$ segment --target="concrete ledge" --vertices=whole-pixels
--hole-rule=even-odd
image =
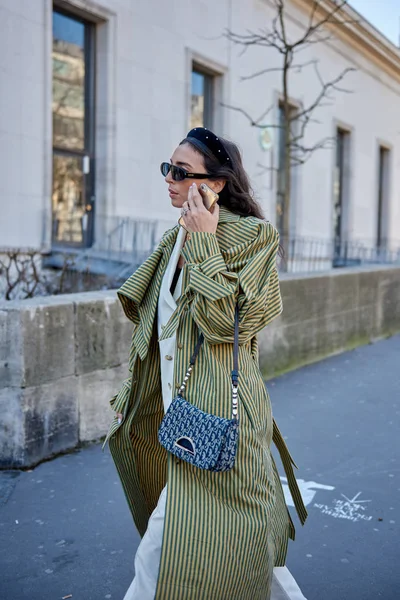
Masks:
[[[109,404],[109,400],[116,392],[121,385],[122,381],[128,377],[128,366],[125,364],[118,367],[110,368],[106,370],[100,370],[80,376],[78,379],[78,397],[79,419],[79,441],[90,441],[99,438],[105,434],[111,421],[113,413]]]
[[[391,335],[400,331],[400,268],[384,267],[374,269],[362,267],[318,273],[311,275],[286,275],[281,278],[281,289],[284,309],[282,314],[259,334],[260,364],[265,379],[324,358],[332,354],[342,352],[383,337]]]
[[[0,406],[2,426],[0,430],[0,468],[18,468],[31,466],[58,453],[70,450],[83,442],[99,439],[106,433],[112,414],[108,401],[128,375],[128,362],[132,325],[125,317],[115,292],[111,290],[11,302],[0,302]],[[400,268],[355,268],[308,275],[282,276],[281,281],[284,313],[259,334],[260,366],[266,378],[400,331]]]
[[[95,370],[104,369],[117,366],[127,361],[126,348],[130,345],[132,327],[121,309],[115,293],[99,293],[81,294],[75,305],[76,309],[75,326],[75,371],[77,375],[89,373]]]
[[[128,357],[132,326],[124,315],[114,291],[105,291],[0,303],[0,406],[3,426],[0,430],[0,468],[28,467],[59,453],[71,450],[81,443],[101,438],[105,434],[112,415],[108,401],[128,374]]]

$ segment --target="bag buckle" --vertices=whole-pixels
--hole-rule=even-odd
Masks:
[[[193,456],[196,454],[195,445],[192,439],[186,436],[182,436],[175,441],[174,446],[188,453]]]

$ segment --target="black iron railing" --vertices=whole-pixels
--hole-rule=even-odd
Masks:
[[[400,241],[377,246],[366,241],[358,240],[348,241],[328,240],[300,236],[280,241],[283,248],[283,256],[277,260],[281,271],[304,273],[327,270],[334,268],[343,268],[363,265],[400,264]]]
[[[34,294],[61,293],[118,287],[154,250],[166,230],[173,226],[175,222],[156,219],[150,220],[141,220],[128,217],[97,217],[95,221],[95,237],[93,245],[89,248],[53,243],[52,248],[44,253],[38,250],[33,258],[27,250],[22,250],[11,266],[7,267],[10,258],[7,254],[8,250],[0,250],[4,260],[0,261],[0,297],[5,297],[15,278],[19,276],[19,283],[7,294],[11,297],[24,297],[24,290],[34,288]],[[329,240],[296,236],[287,240],[281,239],[284,255],[278,258],[278,265],[280,272],[297,273],[308,273],[333,269],[365,265],[400,265],[400,241],[391,241],[378,246],[363,240],[342,241],[335,239]]]

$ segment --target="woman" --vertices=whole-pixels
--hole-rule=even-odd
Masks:
[[[111,403],[116,414],[107,438],[136,525],[142,537],[135,560],[135,577],[124,600],[224,600],[265,600],[270,598],[273,568],[284,566],[289,537],[294,539],[294,529],[285,502],[280,480],[270,449],[272,438],[279,449],[299,517],[303,524],[307,515],[294,477],[291,457],[272,417],[270,402],[258,364],[257,333],[282,311],[276,265],[279,237],[274,227],[263,219],[260,208],[253,198],[238,148],[231,142],[221,139],[204,127],[191,130],[162,168],[172,205],[181,211],[186,228],[176,226],[165,233],[157,249],[118,291],[125,314],[134,324],[129,363],[130,375]],[[187,400],[206,412],[230,418],[235,305],[239,302],[239,436],[235,467],[228,472],[217,473],[199,469],[165,451],[158,441],[158,430],[164,414],[181,385],[200,332],[205,337],[184,394]],[[202,181],[219,194],[218,204],[210,212],[206,209],[197,187]]]

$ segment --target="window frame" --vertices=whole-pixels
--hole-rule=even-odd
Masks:
[[[88,217],[86,229],[81,242],[73,242],[65,240],[57,240],[54,236],[54,208],[51,202],[51,215],[52,222],[51,233],[51,243],[53,248],[59,246],[68,246],[87,247],[92,245],[94,240],[95,194],[95,178],[96,118],[96,23],[55,3],[52,5],[51,20],[55,12],[84,25],[84,63],[85,67],[84,88],[84,139],[83,148],[68,148],[54,144],[53,125],[51,140],[51,162],[53,166],[55,156],[64,156],[74,158],[80,158],[82,162],[82,171],[83,179],[82,186],[84,197],[84,201]],[[51,168],[51,196],[53,192],[53,168]],[[53,28],[51,28],[52,49],[53,51]],[[86,156],[88,161],[88,171],[86,170],[85,160]],[[53,65],[51,71],[51,81],[53,84]],[[51,118],[53,123],[53,114],[51,110]],[[50,97],[53,99],[53,92]]]
[[[377,155],[377,196],[376,227],[376,245],[377,249],[386,248],[389,244],[389,222],[390,200],[390,196],[392,168],[392,150],[391,146],[378,140]],[[385,156],[384,160],[382,162],[382,156]]]
[[[192,78],[194,73],[201,75],[204,79],[204,98],[203,121],[203,126],[211,130],[213,129],[214,123],[213,115],[214,111],[214,98],[215,94],[214,90],[215,86],[215,76],[211,74],[202,68],[197,66],[194,62],[192,65]],[[193,96],[193,91],[191,87],[191,100]],[[190,121],[190,127],[192,124]],[[192,119],[192,113],[191,116]]]
[[[71,149],[55,145],[52,136],[52,150],[63,153],[81,154],[82,157],[88,155],[93,159],[95,144],[95,138],[96,108],[95,104],[96,90],[96,49],[95,45],[96,31],[95,32],[96,25],[92,22],[55,4],[52,9],[52,14],[57,13],[77,21],[83,24],[85,28],[84,33],[84,53],[85,75],[85,83],[84,92],[85,96],[84,103],[84,145],[82,149]],[[53,80],[53,69],[52,71],[52,82]]]
[[[209,128],[215,131],[223,132],[224,126],[224,116],[223,103],[227,104],[226,94],[228,93],[225,76],[229,70],[227,66],[207,58],[186,47],[186,109],[184,117],[183,129],[183,133],[186,134],[191,124],[191,96],[192,88],[191,83],[193,70],[212,77],[213,79],[213,84],[210,120],[212,124]]]
[[[342,120],[332,119],[332,139],[335,140],[332,151],[332,160],[331,207],[330,237],[332,245],[332,268],[343,267],[346,261],[348,243],[352,237],[352,220],[355,218],[352,212],[354,208],[351,201],[352,197],[352,181],[354,161],[354,152],[356,141],[355,137],[356,133],[354,128]],[[335,186],[336,182],[337,156],[337,141],[338,131],[343,135],[343,152],[341,190],[341,204],[340,229],[337,228],[335,213],[336,203],[336,193]]]
[[[275,214],[275,224],[283,240],[283,212],[279,217],[277,212],[278,200],[280,196],[284,197],[285,191],[280,185],[282,171],[284,171],[285,165],[284,154],[282,159],[283,146],[282,142],[283,130],[280,125],[284,118],[283,101],[281,94],[279,94],[276,103],[276,115],[275,122],[277,125],[277,143],[276,160],[275,164],[276,168],[276,186],[274,212]],[[291,169],[291,188],[289,212],[289,238],[295,235],[297,224],[297,206],[296,197],[298,186],[298,175],[294,166]],[[301,109],[301,104],[290,98],[290,111],[295,116]],[[292,123],[292,131],[298,127],[295,119]]]

